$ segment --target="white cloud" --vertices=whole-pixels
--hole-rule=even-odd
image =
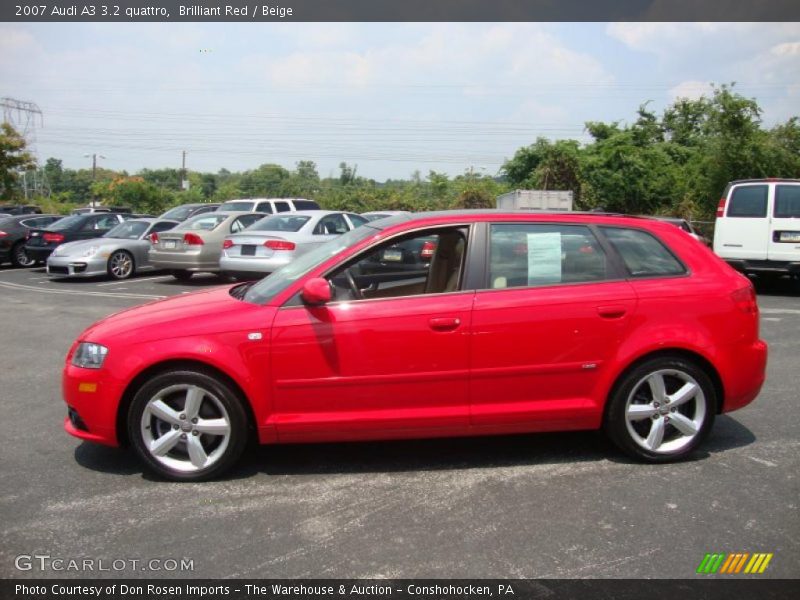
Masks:
[[[670,97],[674,100],[680,98],[685,98],[691,100],[696,100],[703,96],[710,96],[712,92],[712,87],[710,82],[688,80],[680,83],[669,90]]]
[[[777,56],[800,56],[800,42],[788,42],[773,46],[770,50],[771,53]]]

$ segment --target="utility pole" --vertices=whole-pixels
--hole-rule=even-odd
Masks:
[[[2,96],[0,103],[2,110],[3,121],[8,123],[25,139],[28,151],[32,154],[37,165],[34,170],[33,187],[29,190],[28,178],[23,172],[23,185],[26,202],[29,196],[29,192],[33,195],[50,196],[50,189],[43,170],[37,178],[35,173],[38,169],[38,160],[36,145],[36,126],[43,126],[43,117],[41,109],[35,103]]]
[[[185,191],[189,189],[189,184],[187,176],[186,165],[186,159],[187,151],[183,150],[182,153],[182,157],[181,180],[181,189]]]
[[[85,153],[84,157],[92,156],[92,184],[94,184],[96,179],[97,162],[97,158],[103,159],[107,158],[105,156],[95,153],[90,155]],[[96,195],[94,191],[92,191],[92,197],[91,204],[92,208],[96,208]]]

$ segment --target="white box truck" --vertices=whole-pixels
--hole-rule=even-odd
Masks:
[[[780,179],[753,179],[734,181],[729,183],[718,206],[713,245],[714,252],[739,271],[758,274],[788,274],[800,278],[800,180]]]
[[[573,202],[573,192],[560,190],[516,190],[497,197],[496,202],[497,208],[503,210],[518,210],[571,211]]]

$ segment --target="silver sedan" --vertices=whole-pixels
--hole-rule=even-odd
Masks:
[[[110,230],[102,237],[71,242],[57,246],[47,259],[47,274],[51,277],[90,277],[107,275],[114,279],[127,279],[136,273],[155,269],[148,259],[148,252],[150,248],[149,234],[166,231],[176,226],[179,221],[150,218],[128,219]]]
[[[290,262],[299,256],[336,237],[366,223],[366,219],[356,214],[335,211],[309,210],[273,215],[262,219],[242,232],[225,238],[221,257],[219,263],[221,272],[229,276],[242,278],[259,277],[270,273]]]

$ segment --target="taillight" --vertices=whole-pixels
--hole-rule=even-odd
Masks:
[[[57,233],[43,233],[43,240],[47,243],[60,243],[64,241],[64,235]]]
[[[0,230],[0,238],[6,237],[8,234],[5,232]]]
[[[296,248],[296,244],[292,242],[284,240],[267,240],[264,244],[265,247],[274,250],[293,250]]]
[[[204,241],[197,234],[191,233],[186,233],[183,238],[183,243],[186,245],[203,245]]]
[[[726,198],[722,197],[719,202],[717,207],[716,216],[720,217],[724,216],[725,209],[726,203]]]
[[[752,284],[748,284],[748,286],[737,290],[731,294],[732,300],[739,310],[747,314],[758,314],[758,309],[756,293]]]
[[[424,242],[420,251],[420,255],[421,259],[426,260],[430,260],[433,256],[436,249],[436,243],[431,241]]]
[[[228,249],[234,246],[234,242],[233,241],[229,239],[225,239],[223,242],[222,247],[224,249]]]
[[[152,244],[154,244],[154,245],[159,243],[159,238],[158,233],[154,232],[150,234],[149,233],[149,238]]]

